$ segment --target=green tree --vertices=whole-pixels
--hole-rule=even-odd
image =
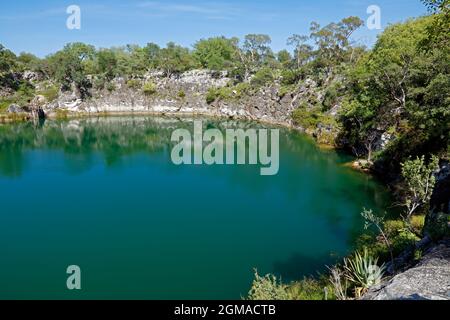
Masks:
[[[109,49],[103,49],[98,51],[96,55],[97,59],[98,74],[99,74],[107,80],[111,80],[117,75],[118,71],[118,61],[114,51]]]
[[[7,73],[9,72],[15,67],[16,63],[16,58],[15,54],[11,51],[7,49],[2,45],[0,43],[0,75],[3,73]]]
[[[310,29],[311,33],[310,38],[314,40],[316,47],[315,57],[318,63],[326,72],[328,76],[331,75],[336,66],[344,62],[351,61],[353,52],[350,41],[350,36],[365,23],[360,18],[352,16],[343,19],[337,23],[331,23],[324,27],[321,27],[319,23],[313,22]]]
[[[280,51],[279,51],[277,55],[277,59],[281,64],[284,68],[289,68],[292,62],[292,57],[288,50],[282,50]]]
[[[87,78],[86,67],[86,61],[92,58],[96,49],[92,46],[81,43],[72,43],[65,46],[64,48],[48,58],[52,74],[61,84],[64,91],[70,89],[72,84],[74,84],[77,91],[82,98],[86,97],[89,93],[88,90],[91,86],[90,82]]]
[[[216,37],[198,41],[194,46],[193,56],[197,63],[204,68],[207,68],[211,70],[227,70],[232,68],[237,55],[237,39],[228,39],[224,37]]]
[[[185,48],[174,43],[171,42],[167,44],[166,48],[161,49],[157,65],[157,67],[163,71],[167,77],[169,77],[174,74],[184,72],[191,69],[195,66],[194,61],[190,52],[189,49]]]
[[[405,181],[406,189],[405,201],[406,213],[406,218],[410,218],[418,208],[429,203],[436,183],[435,173],[439,168],[439,160],[437,156],[432,156],[431,161],[427,164],[423,155],[422,157],[418,157],[414,160],[408,160],[402,164],[402,175]]]
[[[287,44],[291,46],[294,46],[294,56],[296,60],[297,66],[297,68],[299,68],[311,58],[313,53],[313,47],[306,42],[309,40],[309,37],[295,34],[288,38]]]

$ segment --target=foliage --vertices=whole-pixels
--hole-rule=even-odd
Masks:
[[[185,91],[181,90],[180,90],[177,95],[179,98],[183,99],[187,96],[186,95]]]
[[[142,89],[144,94],[147,96],[150,96],[156,93],[157,91],[157,86],[152,82],[149,82],[145,83]]]
[[[288,300],[300,300],[304,301],[323,300],[334,300],[335,298],[333,287],[328,283],[326,278],[320,277],[319,279],[309,278],[305,278],[302,280],[293,282],[287,285],[286,289],[288,296]]]
[[[262,87],[270,83],[272,83],[274,79],[274,75],[273,70],[267,67],[264,67],[257,71],[253,78],[251,80],[251,84],[255,87]]]
[[[11,51],[7,49],[2,45],[0,43],[0,76],[4,73],[10,72],[14,67],[16,63],[16,58],[15,54]]]
[[[449,73],[450,57],[447,46],[437,46],[428,51],[420,50],[422,40],[427,38],[430,26],[438,19],[438,15],[432,15],[389,26],[380,36],[373,50],[359,59],[356,66],[347,71],[347,95],[341,115],[344,130],[341,135],[356,150],[362,145],[368,155],[372,151],[379,132],[390,130],[396,138],[381,155],[380,159],[389,171],[398,173],[401,169],[399,164],[405,161],[409,156],[437,152],[447,147],[449,142],[450,104],[450,77]]]
[[[418,156],[415,160],[408,160],[402,164],[402,175],[405,181],[406,189],[405,202],[404,204],[407,210],[406,217],[410,218],[415,211],[420,207],[426,204],[430,201],[436,182],[434,174],[438,168],[439,159],[435,156],[432,156],[431,160],[427,165],[425,162],[425,158],[423,155],[420,159]]]
[[[140,89],[142,86],[142,84],[140,80],[135,79],[131,79],[127,81],[127,86],[132,89]]]
[[[224,37],[216,37],[198,41],[194,46],[193,57],[200,66],[212,70],[227,70],[232,68],[235,64],[237,53],[237,44],[238,40],[234,38],[232,39],[228,39]]]
[[[74,83],[81,96],[84,97],[88,95],[88,90],[91,85],[87,77],[86,67],[85,62],[92,57],[95,51],[94,47],[81,43],[72,43],[65,46],[64,48],[48,58],[51,73],[54,78],[61,83],[63,90],[69,90],[73,82]]]
[[[255,269],[255,278],[253,281],[252,286],[248,294],[248,300],[288,300],[289,296],[286,290],[286,286],[282,284],[280,280],[279,280],[273,275],[268,274],[264,276],[260,276]]]
[[[35,92],[39,95],[41,95],[45,97],[48,102],[51,102],[57,99],[59,94],[59,87],[55,85],[51,84],[47,84],[42,90]]]
[[[358,288],[363,288],[361,289],[366,290],[371,287],[380,283],[384,272],[384,264],[380,268],[377,264],[379,259],[371,257],[366,249],[365,249],[362,254],[359,252],[355,252],[355,254],[351,257],[344,259],[344,266],[345,274],[346,278]]]
[[[174,74],[181,73],[188,70],[192,69],[194,67],[195,63],[189,50],[172,42],[169,42],[166,47],[160,50],[158,57],[157,64],[160,69],[163,70],[166,76],[169,77]]]

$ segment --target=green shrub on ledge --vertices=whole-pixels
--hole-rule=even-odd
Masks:
[[[157,92],[157,88],[155,84],[152,82],[149,82],[145,83],[142,90],[143,90],[143,92],[146,96],[150,96],[156,93]]]

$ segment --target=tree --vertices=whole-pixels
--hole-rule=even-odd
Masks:
[[[303,36],[295,34],[288,38],[287,44],[291,46],[294,46],[294,56],[296,60],[297,64],[297,68],[299,68],[311,58],[313,53],[313,48],[312,46],[307,44],[308,39],[310,38],[307,36]]]
[[[332,74],[335,65],[351,60],[350,58],[352,52],[350,44],[350,38],[353,33],[365,23],[358,17],[351,16],[344,19],[337,23],[331,23],[322,28],[319,23],[313,22],[310,28],[311,33],[310,38],[314,40],[317,48],[315,55],[319,62],[325,69],[328,76]]]
[[[166,76],[169,77],[174,74],[183,72],[188,70],[194,67],[194,62],[189,49],[181,47],[172,42],[167,44],[166,48],[161,49],[157,65],[161,70],[163,70]]]
[[[2,45],[0,43],[0,75],[3,73],[7,73],[11,71],[16,64],[16,58],[15,54],[11,51],[7,49]]]
[[[157,66],[158,60],[161,53],[161,49],[160,46],[154,43],[148,43],[143,49],[144,55],[145,53],[146,62],[149,68],[151,68],[155,69]]]
[[[116,76],[118,72],[117,67],[118,67],[118,63],[117,58],[114,51],[112,50],[107,49],[103,49],[101,50],[96,53],[97,61],[98,73],[102,75],[106,80],[111,80]]]
[[[194,45],[194,49],[193,56],[197,63],[203,67],[212,70],[226,70],[232,68],[237,55],[237,39],[228,39],[224,37],[216,37],[214,38],[204,39],[199,41]]]
[[[25,70],[38,71],[41,61],[41,59],[30,53],[27,53],[23,52],[17,57],[17,61],[22,71]]]
[[[86,73],[85,64],[88,59],[92,59],[95,51],[95,47],[81,43],[72,43],[65,46],[64,48],[48,58],[52,75],[61,83],[64,90],[70,89],[73,83],[82,99],[88,95],[88,90],[91,85]]]
[[[278,52],[277,57],[278,62],[280,62],[282,66],[286,68],[290,65],[292,61],[292,57],[288,50],[282,50]]]
[[[406,218],[409,219],[418,208],[426,204],[430,201],[436,182],[435,173],[439,168],[439,158],[433,155],[430,162],[426,164],[424,155],[423,157],[418,157],[414,160],[408,160],[402,164],[402,175],[404,179],[406,187],[405,204],[406,210]]]

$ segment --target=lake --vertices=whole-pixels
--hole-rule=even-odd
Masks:
[[[364,232],[360,213],[364,206],[381,212],[389,202],[389,195],[383,186],[369,176],[356,172],[344,165],[353,158],[331,150],[321,150],[309,137],[291,130],[280,128],[280,162],[278,175],[261,177],[259,165],[174,165],[171,160],[171,133],[178,128],[193,129],[193,119],[187,118],[121,116],[0,125],[0,299],[239,299],[247,294],[252,282],[254,267],[262,274],[274,273],[287,282],[317,273],[349,252],[358,236]],[[205,119],[203,123],[206,128],[275,128],[255,122]],[[66,268],[74,264],[81,268],[81,290],[68,291]]]

